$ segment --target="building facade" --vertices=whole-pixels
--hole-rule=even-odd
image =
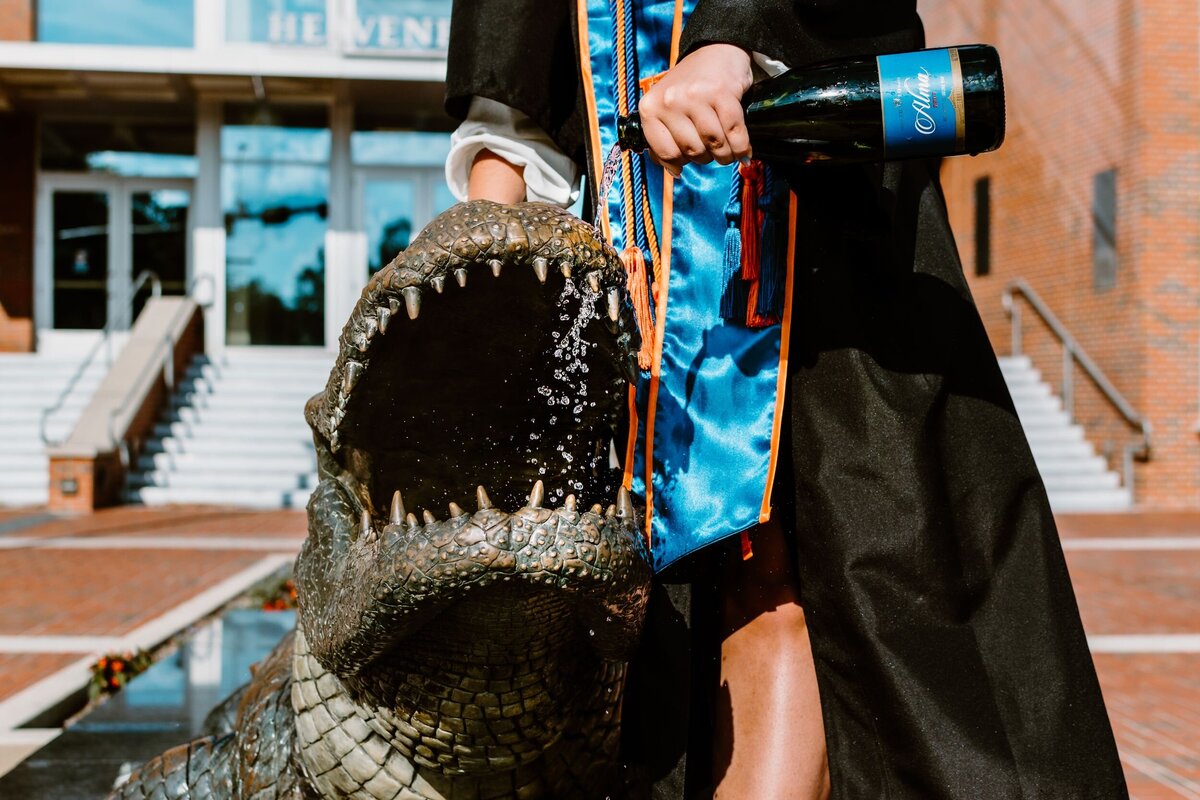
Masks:
[[[1065,371],[1062,343],[1019,289],[1009,293],[1021,323],[1020,348],[1069,402],[1087,437],[1116,469],[1142,445],[1137,419],[1149,422],[1150,458],[1135,463],[1134,500],[1142,508],[1192,508],[1200,505],[1200,123],[1200,6],[1179,0],[1065,0],[1049,3],[1026,0],[921,0],[929,47],[980,41],[996,45],[1004,67],[1008,111],[1007,142],[995,154],[946,160],[942,174],[954,229],[973,293],[998,353],[1010,353],[1014,324],[1005,307],[1006,290],[1023,281],[1110,382],[1114,392],[1103,393],[1077,360]]]
[[[241,346],[331,347],[371,271],[385,264],[434,214],[453,203],[441,173],[453,123],[441,109],[451,0],[27,0],[0,1],[0,351],[37,351],[86,347],[103,328],[126,329],[144,300],[153,273],[166,293],[189,293],[206,304],[206,348],[210,354]]]

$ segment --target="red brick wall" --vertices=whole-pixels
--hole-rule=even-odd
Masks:
[[[1197,31],[1200,20],[1196,3],[1179,0],[977,0],[921,0],[929,46],[982,41],[996,45],[1004,66],[1008,107],[1008,136],[1002,150],[981,157],[949,159],[942,170],[952,221],[968,273],[974,270],[974,179],[992,176],[992,275],[969,279],[998,353],[1009,353],[1010,327],[999,300],[1005,284],[1019,276],[1031,284],[1135,408],[1152,421],[1154,436],[1153,459],[1138,466],[1136,502],[1149,507],[1200,507],[1200,438],[1196,435],[1200,399],[1198,299],[1200,295],[1200,95]],[[1092,287],[1092,176],[1107,169],[1117,169],[1117,285],[1103,291]],[[1137,437],[1077,370],[1076,415],[1091,441],[1119,468],[1123,448]],[[1026,308],[1025,351],[1057,389],[1061,381],[1061,352]]]
[[[29,41],[34,39],[34,0],[0,0],[0,41]]]
[[[0,351],[32,351],[34,342],[33,310],[34,300],[33,269],[35,158],[35,122],[32,117],[0,113],[0,189]]]

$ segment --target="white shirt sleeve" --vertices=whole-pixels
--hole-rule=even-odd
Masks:
[[[575,202],[580,193],[580,178],[578,166],[559,149],[544,131],[524,113],[491,99],[476,96],[472,98],[467,118],[451,136],[451,144],[445,167],[446,180],[452,194],[460,201],[466,200],[470,169],[480,150],[489,150],[515,166],[523,166],[528,200],[545,202],[567,208]]]
[[[756,83],[766,78],[774,77],[789,69],[783,62],[768,57],[758,52],[753,52],[752,56],[754,79]]]

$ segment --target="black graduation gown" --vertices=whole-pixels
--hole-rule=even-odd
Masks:
[[[936,175],[936,163],[911,161],[886,165],[801,169],[788,176],[799,203],[792,337],[787,393],[791,469],[782,469],[775,497],[790,534],[814,651],[835,800],[1120,800],[1128,795],[1045,490],[962,272]],[[655,798],[711,797],[709,746],[716,672],[713,583],[702,555],[660,583],[625,711],[629,757],[656,777]],[[581,164],[584,156],[572,3],[562,0],[458,0],[453,11],[446,108],[461,119],[472,94],[490,97],[526,112]],[[795,66],[837,56],[920,48],[924,39],[914,0],[700,0],[684,30],[681,53],[708,42],[729,42]]]

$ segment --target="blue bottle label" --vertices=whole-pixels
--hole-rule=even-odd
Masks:
[[[948,48],[879,56],[877,60],[880,82],[884,137],[885,157],[935,156],[960,153],[964,151],[965,122],[962,73],[957,48]]]

